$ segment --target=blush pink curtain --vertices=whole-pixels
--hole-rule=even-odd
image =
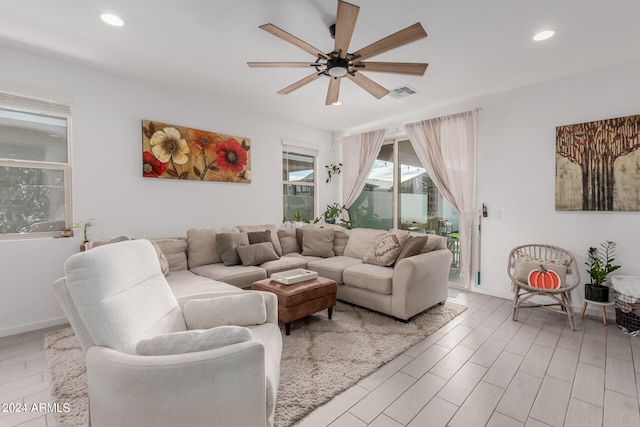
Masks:
[[[362,191],[372,167],[378,155],[384,139],[385,130],[375,130],[359,134],[342,138],[342,195],[344,205],[348,208],[354,203]]]
[[[471,269],[472,230],[475,212],[475,165],[476,123],[477,111],[470,111],[453,115],[405,125],[405,129],[419,159],[429,175],[445,198],[460,215],[460,262],[459,275],[469,283],[472,276]]]

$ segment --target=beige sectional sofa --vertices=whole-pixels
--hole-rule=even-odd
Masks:
[[[328,224],[308,225],[301,227],[271,225],[241,226],[223,229],[190,229],[183,238],[151,239],[166,258],[167,270],[166,278],[181,305],[193,295],[229,293],[237,292],[239,288],[249,288],[253,282],[270,277],[273,273],[304,267],[338,283],[338,299],[406,320],[432,306],[446,301],[448,277],[452,256],[446,245],[446,238],[435,235],[422,235],[399,230],[381,230],[358,228],[350,230]],[[244,257],[236,259],[234,265],[228,262],[229,250],[220,250],[218,239],[221,233],[245,242],[231,251],[243,252]],[[392,253],[407,249],[409,240],[420,240],[419,252],[396,260]],[[245,234],[262,239],[260,243],[246,245]],[[384,240],[395,243],[395,247],[385,246]],[[265,242],[264,238],[266,230],[271,242]],[[268,254],[253,249],[268,249]],[[254,253],[246,255],[247,250]]]

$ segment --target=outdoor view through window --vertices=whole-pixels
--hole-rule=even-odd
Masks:
[[[451,280],[457,280],[457,271],[459,263],[459,216],[439,191],[422,166],[409,140],[389,140],[383,145],[370,173],[362,193],[349,209],[350,218],[354,227],[364,227],[382,229],[396,228],[429,234],[436,234],[447,237],[447,244],[454,254],[451,272]]]

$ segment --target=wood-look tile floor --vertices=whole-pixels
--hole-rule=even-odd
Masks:
[[[640,338],[626,336],[612,321],[605,327],[599,317],[578,319],[578,331],[571,331],[565,316],[538,309],[521,310],[519,322],[511,321],[511,301],[461,290],[450,301],[468,305],[468,310],[434,333],[297,423],[297,427],[407,426],[411,427],[540,426],[573,426],[640,427],[639,391],[640,383]],[[0,405],[10,402],[30,404],[52,401],[48,389],[47,366],[43,349],[43,330],[0,339]],[[0,413],[0,427],[56,426],[53,414],[37,413]]]

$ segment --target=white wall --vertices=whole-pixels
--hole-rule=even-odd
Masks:
[[[421,112],[398,117],[363,128],[351,129],[347,134],[388,127],[388,136],[397,136],[401,131],[398,125],[470,110],[481,106],[478,119],[477,192],[477,210],[486,202],[489,216],[482,221],[481,286],[473,286],[474,291],[512,299],[506,271],[508,254],[514,246],[529,243],[547,243],[565,248],[573,253],[580,268],[581,284],[588,278],[585,265],[587,249],[609,239],[618,243],[618,256],[615,261],[623,266],[617,274],[640,275],[640,212],[556,212],[555,206],[555,126],[640,114],[640,61],[497,94],[479,97],[455,104],[431,107]],[[584,293],[582,285],[573,292],[573,304],[581,309]],[[477,278],[474,265],[473,280]]]
[[[125,235],[136,237],[185,236],[187,229],[282,222],[282,202],[281,141],[287,139],[317,146],[320,150],[318,186],[320,212],[334,200],[334,184],[326,185],[322,173],[330,158],[331,133],[253,114],[242,108],[234,107],[233,102],[199,94],[185,93],[102,72],[79,64],[0,46],[0,86],[26,87],[33,91],[58,93],[72,100],[73,157],[72,162],[74,222],[95,218],[97,225],[90,229],[90,238]],[[252,184],[244,184],[144,179],[141,175],[141,119],[146,119],[251,138]],[[67,257],[78,251],[81,241],[78,237],[71,239],[41,239],[17,241],[0,241],[0,337],[11,334],[64,322],[64,316],[51,290],[51,282],[63,275],[63,264]]]
[[[555,211],[555,126],[640,114],[640,62],[630,64],[604,69],[487,97],[479,101],[483,111],[479,114],[478,141],[478,204],[487,203],[489,215],[482,223],[482,278],[478,291],[511,298],[506,271],[507,254],[515,245],[529,243],[548,243],[565,248],[573,253],[579,265],[583,285],[588,279],[585,264],[587,249],[609,239],[618,243],[617,263],[623,265],[618,274],[640,275],[640,245],[640,212],[607,212]],[[574,305],[581,307],[584,293],[582,285],[573,292]],[[500,210],[500,218],[495,214]]]

